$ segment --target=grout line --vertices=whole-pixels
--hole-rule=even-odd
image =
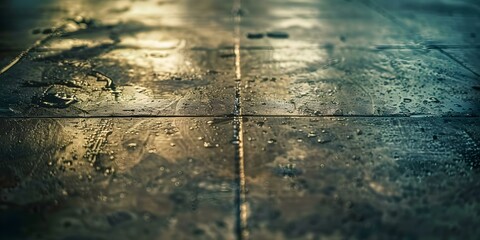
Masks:
[[[266,114],[254,115],[244,114],[243,117],[250,117],[257,118],[255,117],[278,118],[290,118],[288,117],[297,118],[473,118],[480,117],[477,115],[431,115],[427,114],[405,115],[396,114],[384,115],[279,115],[270,115]]]
[[[0,120],[17,120],[26,119],[24,120],[33,119],[103,119],[107,118],[112,119],[145,119],[152,118],[150,119],[175,118],[215,118],[230,119],[235,120],[235,118],[243,118],[241,119],[250,118],[463,118],[467,119],[472,118],[480,118],[480,115],[409,115],[320,115],[316,116],[308,115],[269,115],[261,114],[257,115],[243,114],[237,115],[169,115],[162,116],[154,115],[147,115],[125,116],[111,116],[107,115],[101,116],[11,116],[13,117],[0,116]]]
[[[400,20],[388,11],[382,7],[374,3],[369,0],[360,0],[360,2],[368,8],[369,8],[392,22],[408,32],[409,34],[413,33],[410,28],[409,28]]]
[[[465,69],[473,74],[477,77],[480,78],[480,74],[475,71],[466,65],[466,64],[459,60],[455,57],[449,53],[445,51],[444,50],[442,47],[438,46],[439,47],[433,48],[435,49],[439,51],[439,52],[455,62],[461,66]]]
[[[416,44],[392,44],[388,45],[379,45],[375,46],[376,50],[399,50],[403,49],[412,50],[433,49],[439,49],[437,48],[446,49],[456,49],[460,50],[473,49],[479,49],[480,45],[468,45],[446,44],[428,44],[420,45],[420,46]]]
[[[372,9],[383,16],[399,26],[400,27],[407,30],[412,36],[419,36],[416,38],[423,40],[420,42],[425,42],[421,36],[421,35],[407,27],[404,23],[391,14],[387,10],[380,6],[374,4],[369,0],[362,0],[361,2],[368,7]],[[462,67],[473,74],[477,77],[480,77],[480,74],[470,68],[461,61],[444,50],[453,49],[465,49],[463,48],[455,48],[463,45],[439,44],[440,45],[434,44],[422,44],[425,48],[430,49],[434,49],[438,51],[461,66]],[[384,49],[391,49],[388,44]],[[474,45],[473,48],[476,49],[479,45]]]
[[[427,44],[423,45],[413,44],[404,44],[400,43],[398,44],[381,44],[369,46],[357,46],[353,45],[349,46],[336,46],[336,49],[367,51],[375,51],[382,50],[386,51],[391,50],[410,50],[435,49],[439,48],[444,49],[456,49],[460,50],[475,49],[480,49],[480,45],[452,44]],[[301,50],[324,49],[329,49],[330,46],[323,44],[310,44],[303,46],[264,46],[260,45],[248,46],[240,46],[240,50]],[[231,46],[222,46],[214,48],[204,47],[194,47],[181,49],[184,51],[220,51],[235,50],[235,45]],[[70,50],[67,48],[36,48],[29,51],[35,53],[40,53],[54,51],[61,51]],[[177,48],[165,48],[147,47],[142,49],[161,51],[177,51]],[[23,51],[23,49],[12,49],[14,48],[4,49],[0,49],[1,52],[14,52]],[[135,50],[139,47],[128,46],[118,46],[118,48],[127,49],[131,49]]]
[[[233,118],[232,114],[205,115],[150,115],[147,114],[143,115],[94,115],[86,116],[88,115],[80,116],[24,116],[0,116],[0,119],[29,119],[33,118],[42,119],[63,119],[61,118],[68,119],[86,119],[105,118],[109,118],[114,119],[119,118],[123,118],[127,119],[128,118],[132,119],[139,118]]]
[[[241,102],[241,89],[242,85],[241,62],[241,56],[240,52],[241,48],[241,33],[240,29],[241,23],[241,14],[238,13],[241,11],[241,0],[234,0],[233,6],[234,22],[234,37],[235,35],[234,44],[235,66],[235,80],[237,83],[235,89],[235,93],[234,110],[233,114],[234,118],[233,125],[233,135],[235,147],[236,178],[237,187],[235,200],[236,204],[236,235],[237,239],[242,240],[248,239],[249,232],[247,228],[248,210],[246,199],[245,161],[244,155],[243,118]]]

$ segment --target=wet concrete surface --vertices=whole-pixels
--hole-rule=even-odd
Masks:
[[[216,121],[214,125],[209,123],[210,119],[199,118],[191,119],[182,118],[108,119],[4,119],[1,124],[2,192],[2,239],[130,239],[139,236],[143,239],[233,239],[235,218],[234,213],[234,178],[235,166],[231,139],[226,133],[231,132],[229,121]]]
[[[0,239],[397,239],[477,239],[480,220],[479,192],[480,130],[480,44],[480,5],[474,0],[433,0],[411,1],[358,0],[296,1],[270,0],[90,1],[56,0],[40,1],[21,0],[0,2]]]
[[[245,51],[243,57],[247,74],[244,74],[250,88],[244,88],[244,108],[247,114],[322,115],[408,115],[470,116],[478,114],[480,103],[477,90],[472,88],[478,81],[478,76],[466,69],[453,66],[450,58],[434,50],[385,50],[371,51],[343,49],[283,50]]]
[[[474,222],[479,222],[478,193],[478,145],[479,123],[477,119],[433,118],[267,118],[247,118],[245,151],[248,188],[247,198],[251,208],[248,222],[252,239],[430,239],[442,239],[446,236],[453,239],[474,238],[479,234]]]

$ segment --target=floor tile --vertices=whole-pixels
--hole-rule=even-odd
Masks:
[[[379,45],[397,45],[413,43],[408,32],[358,1],[301,1],[289,2],[272,0],[259,3],[255,1],[247,1],[243,5],[247,12],[241,20],[240,26],[243,48],[294,48],[319,47],[327,47],[331,48],[338,47],[370,48]]]
[[[413,33],[418,35],[415,41],[420,44],[441,44],[464,45],[478,45],[478,41],[475,37],[479,35],[480,27],[480,7],[476,1],[434,1],[430,0],[414,1],[401,1],[369,0],[363,0],[362,2],[394,22],[400,27],[407,29]]]
[[[477,83],[480,85],[480,61],[477,60],[480,59],[480,48],[476,48],[456,49],[450,49],[446,48],[448,49],[442,49],[448,57],[450,57],[455,61],[456,61],[465,68],[471,72],[478,77]]]
[[[246,82],[243,87],[243,109],[245,114],[260,115],[419,115],[477,115],[480,111],[480,92],[471,87],[478,85],[478,77],[447,56],[436,50],[402,49],[375,50],[329,49],[282,49],[280,50],[246,50],[242,52],[242,71]]]
[[[248,223],[251,239],[424,239],[452,238],[473,239],[479,234],[476,225],[480,216],[480,207],[478,203],[478,174],[480,150],[478,119],[438,118],[252,118],[245,119],[245,164],[248,212]]]
[[[0,239],[38,239],[69,240],[78,239],[406,239],[476,239],[480,217],[479,197],[480,121],[479,35],[480,3],[476,0],[288,0],[41,0],[0,0]]]
[[[184,115],[226,115],[233,112],[234,87],[233,60],[222,58],[222,54],[228,54],[230,51],[204,50],[199,51],[136,49],[118,47],[114,44],[100,44],[92,47],[78,47],[67,50],[40,52],[33,52],[0,77],[3,87],[0,91],[1,109],[11,109],[0,114],[4,116],[40,116],[44,117],[61,116],[121,116],[146,115],[153,116]]]
[[[1,158],[0,217],[2,236],[11,239],[112,239],[192,239],[234,239],[234,203],[235,175],[234,152],[230,137],[231,120],[208,118],[166,118],[64,119],[0,119]]]

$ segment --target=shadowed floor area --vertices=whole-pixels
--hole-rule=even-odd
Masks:
[[[474,0],[261,0],[108,0],[104,1],[82,0],[8,0],[0,2],[0,239],[104,240],[108,239],[477,239],[480,234],[480,73],[480,4]]]

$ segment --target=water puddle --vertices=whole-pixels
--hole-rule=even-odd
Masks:
[[[116,86],[113,82],[113,80],[104,74],[100,72],[96,71],[91,71],[88,75],[96,78],[98,82],[105,82],[105,86],[102,88],[105,90],[116,91]]]
[[[61,109],[66,108],[73,104],[78,102],[78,100],[76,96],[72,94],[68,94],[64,92],[59,92],[61,91],[54,92],[52,91],[53,87],[54,86],[49,86],[43,93],[40,97],[34,97],[32,100],[33,103],[42,107],[53,108],[59,108]]]
[[[247,38],[252,39],[260,39],[264,37],[264,34],[262,33],[248,33],[247,36]]]
[[[281,39],[285,39],[289,38],[289,34],[284,32],[278,32],[274,31],[276,32],[269,32],[265,35],[268,35],[266,36],[270,38]]]
[[[284,32],[281,32],[275,31],[273,32],[267,32],[266,34],[262,33],[247,33],[246,37],[249,39],[261,39],[265,37],[276,39],[285,39],[289,38],[289,34]]]

